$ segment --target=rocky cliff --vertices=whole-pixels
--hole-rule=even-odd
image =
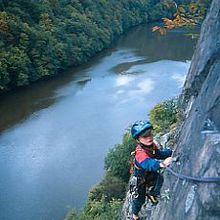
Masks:
[[[174,156],[179,155],[179,162],[172,165],[172,169],[183,174],[191,176],[220,176],[220,0],[213,0],[210,10],[202,26],[201,33],[192,61],[191,65],[180,99],[180,104],[184,112],[184,118],[183,123],[178,129],[178,134],[177,142],[174,147]],[[220,183],[204,183],[185,181],[179,179],[166,171],[165,174],[165,181],[162,190],[163,200],[143,219],[156,220],[215,220],[220,219]]]
[[[202,26],[200,38],[198,42],[180,100],[180,104],[184,110],[184,122],[179,129],[180,133],[174,154],[181,156],[178,165],[173,165],[173,169],[184,174],[191,176],[220,176],[220,4],[219,0],[213,0],[210,10]],[[184,181],[180,180],[168,173],[165,175],[165,182],[162,191],[169,190],[170,198],[167,202],[161,202],[155,209],[149,219],[156,220],[215,220],[220,219],[220,183],[203,183]]]

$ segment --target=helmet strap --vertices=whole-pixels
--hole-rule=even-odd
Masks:
[[[153,149],[154,144],[153,146],[153,144],[149,145],[146,145],[142,143],[138,140],[137,139],[137,143],[141,145],[140,146],[144,149]]]

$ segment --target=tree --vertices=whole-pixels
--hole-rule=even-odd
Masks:
[[[178,5],[176,1],[170,0],[164,0],[164,5],[166,5],[166,7],[170,8],[174,7],[175,9],[175,13],[174,13],[172,18],[168,18],[166,17],[162,18],[163,22],[163,26],[154,26],[152,29],[153,32],[158,31],[161,35],[165,34],[167,30],[169,30],[180,27],[192,27],[201,24],[201,23],[205,16],[208,7],[211,2],[209,0],[204,2],[200,0],[190,2],[190,3]]]
[[[122,144],[117,145],[112,149],[109,152],[105,160],[105,169],[112,175],[116,177],[120,178],[126,182],[127,182],[130,176],[129,168],[130,166],[130,155],[133,149],[134,151],[136,144],[135,145],[135,141],[131,136],[129,132],[124,135],[124,136]]]

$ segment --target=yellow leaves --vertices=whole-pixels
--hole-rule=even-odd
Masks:
[[[163,23],[164,21],[165,25],[169,25],[168,26],[173,24],[173,20],[167,18],[163,18]]]
[[[162,27],[158,26],[153,27],[152,30],[154,32],[158,31],[161,35],[164,35],[166,32],[166,30],[170,30],[174,28],[181,27],[187,27],[194,26],[201,22],[201,21],[204,17],[204,11],[205,9],[203,5],[199,3],[199,1],[191,3],[187,5],[181,5],[177,6],[175,2],[176,1],[168,0],[164,2],[167,5],[171,2],[175,3],[176,7],[176,11],[173,16],[175,17],[173,19],[165,18],[162,19],[164,24]]]
[[[164,26],[166,29],[170,29],[169,30],[174,28],[175,26],[175,22],[172,20],[167,18],[163,18]]]
[[[178,14],[174,20],[174,21],[179,22],[183,21],[182,20],[182,19],[181,15]]]

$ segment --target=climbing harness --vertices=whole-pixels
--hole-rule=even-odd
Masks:
[[[134,150],[130,153],[130,157],[129,161],[130,165],[129,171],[131,175],[132,174],[134,170],[135,167],[138,170],[142,169],[138,167],[135,163],[135,157],[137,150],[136,148],[135,150]],[[155,155],[157,147],[155,143],[153,143],[152,148],[148,148],[148,152],[153,155]],[[144,144],[140,143],[138,144],[143,148],[141,149],[145,149],[147,147]]]
[[[186,180],[199,182],[210,183],[220,183],[220,177],[195,177],[189,176],[179,173],[176,172],[169,167],[166,167],[166,171],[167,170],[172,174],[177,177],[183,180]]]
[[[139,195],[138,192],[138,177],[134,176],[132,176],[132,178],[130,180],[129,189],[130,193],[135,200],[136,197],[137,199]]]
[[[135,162],[135,156],[137,151],[141,151],[136,149],[135,150],[131,152],[130,157],[130,173],[132,176],[129,183],[129,189],[130,193],[135,200],[136,197],[137,199],[139,195],[138,190],[139,186],[145,183],[145,175],[148,173],[142,168],[137,166]],[[143,170],[145,174],[142,176],[136,176],[132,175],[132,174],[135,169],[138,170]],[[157,147],[154,142],[151,149],[150,147],[148,150],[150,154],[154,155],[156,151]],[[142,148],[140,149],[142,150],[147,146],[143,145],[145,144],[139,143]],[[155,202],[154,202],[155,204],[157,203]]]
[[[194,177],[190,176],[175,172],[174,170],[169,167],[164,168],[167,170],[173,175],[180,179],[185,180],[198,182],[209,183],[220,183],[220,177]],[[135,165],[134,160],[130,160],[131,167],[130,172],[131,174],[135,166],[136,169],[141,169],[139,168]],[[136,152],[134,150],[131,154],[134,158],[134,156]]]

